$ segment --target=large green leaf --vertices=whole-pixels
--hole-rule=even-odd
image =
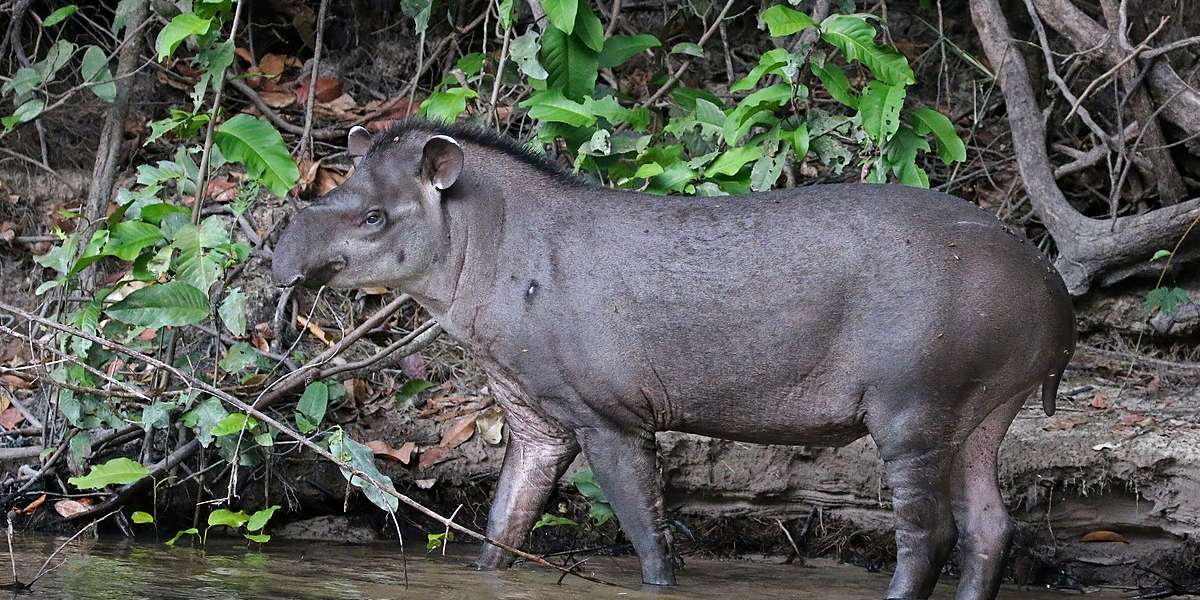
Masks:
[[[761,19],[767,25],[770,36],[777,37],[791,35],[808,27],[815,26],[816,22],[812,18],[805,14],[782,5],[777,5],[769,8],[761,14]]]
[[[431,94],[420,106],[420,113],[432,120],[447,123],[453,123],[467,108],[467,100],[478,97],[477,92],[468,88],[460,87],[454,87]]]
[[[161,61],[172,55],[180,44],[189,37],[196,35],[204,35],[208,33],[212,25],[212,20],[203,18],[189,12],[183,12],[173,18],[160,32],[156,42],[157,58]]]
[[[753,89],[764,75],[774,73],[781,70],[788,63],[789,53],[786,48],[777,48],[764,53],[760,58],[759,64],[745,77],[735,82],[728,90],[732,93]]]
[[[616,35],[604,40],[603,48],[599,56],[599,68],[610,68],[622,64],[631,57],[643,51],[662,46],[661,41],[655,36],[648,34],[629,36]]]
[[[220,244],[220,236],[213,231],[214,227],[209,222],[215,217],[210,217],[199,227],[188,222],[177,231],[172,245],[180,250],[180,256],[173,264],[177,280],[188,284],[205,293],[222,277],[222,255],[210,249]],[[217,229],[224,231],[217,222]]]
[[[77,5],[72,4],[58,9],[51,13],[42,23],[42,28],[48,28],[59,23],[73,15],[78,9]]]
[[[929,181],[927,173],[915,163],[918,153],[929,151],[929,146],[923,135],[918,135],[910,128],[905,126],[900,128],[889,143],[887,153],[883,158],[883,162],[896,176],[900,183],[914,187],[929,188]]]
[[[885,83],[898,86],[912,84],[914,80],[912,70],[905,57],[889,47],[878,46],[873,41],[876,33],[875,28],[862,17],[835,13],[821,23],[822,39],[841,50],[847,59],[861,62],[866,65],[877,78]]]
[[[249,516],[243,511],[232,512],[226,509],[215,509],[209,516],[207,522],[209,527],[218,526],[227,526],[233,528],[237,528],[244,524],[249,520]]]
[[[87,475],[80,477],[73,477],[68,479],[69,483],[82,490],[98,489],[111,485],[122,485],[135,482],[150,474],[149,469],[137,462],[125,457],[118,457],[103,464],[94,466]]]
[[[579,127],[589,125],[595,122],[595,116],[586,105],[566,98],[559,89],[550,89],[538,93],[521,102],[520,106],[529,108],[529,117],[540,121],[564,123],[573,127]]]
[[[280,507],[280,505],[273,505],[269,507],[251,514],[249,520],[246,524],[246,529],[251,532],[258,531],[262,529]]]
[[[247,327],[246,313],[247,295],[239,288],[234,288],[228,292],[218,309],[218,314],[225,326],[236,336],[245,336]]]
[[[814,62],[810,66],[811,70],[818,78],[832,97],[844,105],[856,110],[859,108],[859,101],[845,73],[839,65],[827,60],[819,63]]]
[[[366,474],[381,485],[394,492],[394,487],[391,479],[379,471],[375,463],[373,451],[368,447],[352,439],[339,428],[334,431],[330,438],[329,445],[330,452],[341,461],[349,462],[353,467]],[[344,469],[341,473],[351,484],[362,489],[363,493],[373,504],[390,513],[394,513],[400,505],[397,498]]]
[[[104,255],[114,256],[123,260],[132,260],[138,256],[143,249],[163,239],[160,229],[152,224],[140,221],[122,221],[110,228],[108,239],[103,251]]]
[[[92,93],[102,100],[109,103],[114,101],[116,94],[116,88],[111,71],[107,62],[107,56],[98,46],[92,45],[85,50],[82,61],[81,74],[85,82],[92,84],[88,87]]]
[[[762,111],[775,109],[785,105],[791,100],[793,90],[791,85],[780,83],[759,90],[751,94],[741,101],[737,107],[731,112],[723,127],[723,139],[728,144],[736,144],[756,122],[755,116]]]
[[[542,7],[551,26],[556,29],[565,34],[572,34],[577,20],[577,15],[580,3],[587,0],[542,0]]]
[[[584,0],[580,0],[580,7],[577,12],[575,28],[572,35],[576,36],[588,47],[598,53],[602,51],[605,45],[604,30],[602,23],[592,10],[590,4]]]
[[[195,287],[179,280],[160,284],[155,284],[136,290],[120,301],[109,307],[106,311],[110,316],[128,324],[148,328],[159,328],[165,326],[182,326],[201,322],[209,316],[209,305],[207,296]]]
[[[599,53],[588,46],[576,36],[567,34],[555,28],[548,28],[542,36],[542,64],[548,72],[547,89],[560,91],[566,98],[579,101],[591,95],[594,90],[599,66]]]
[[[915,133],[922,136],[932,133],[937,141],[939,158],[946,164],[953,162],[962,162],[966,160],[966,149],[949,118],[935,110],[927,108],[921,108],[911,112],[916,124]]]
[[[226,159],[242,163],[251,177],[257,180],[278,196],[283,196],[295,185],[299,177],[298,167],[290,156],[287,146],[278,131],[267,122],[246,114],[238,114],[221,124],[215,132],[214,141]]]
[[[297,405],[296,420],[301,432],[307,433],[317,428],[324,418],[327,409],[329,397],[328,385],[320,381],[316,381],[307,386]]]
[[[740,146],[732,149],[722,154],[708,166],[704,174],[707,178],[720,175],[731,176],[737,174],[746,164],[754,161],[763,155],[764,149],[759,146]]]
[[[900,126],[900,114],[906,94],[904,86],[893,86],[877,81],[871,81],[864,88],[859,105],[863,129],[870,139],[878,144],[883,145],[896,133]]]

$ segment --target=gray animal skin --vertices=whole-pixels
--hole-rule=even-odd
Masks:
[[[471,128],[407,121],[372,139],[361,127],[350,132],[349,155],[360,158],[357,170],[343,185],[295,215],[274,252],[273,277],[278,285],[391,286],[412,295],[484,366],[510,426],[507,450],[488,524],[490,538],[520,547],[560,477],[581,448],[639,557],[645,584],[675,585],[674,563],[656,459],[655,431],[674,430],[754,443],[841,446],[870,433],[878,447],[893,495],[898,557],[886,598],[928,598],[953,547],[960,552],[959,600],[992,599],[997,594],[1012,528],[997,482],[996,459],[1001,440],[1029,394],[1040,385],[1043,408],[1052,413],[1059,379],[1072,355],[1076,338],[1073,307],[1061,277],[1034,246],[972,203],[937,192],[891,185],[823,185],[733,197],[656,197],[579,182],[509,140]],[[482,569],[506,568],[514,559],[498,547],[485,545],[475,564]]]

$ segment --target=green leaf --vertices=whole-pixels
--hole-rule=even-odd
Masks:
[[[545,526],[559,526],[561,525],[578,526],[578,523],[570,519],[554,515],[545,512],[540,519],[535,523],[532,529],[534,531]]]
[[[228,293],[218,309],[218,315],[230,332],[239,337],[245,335],[247,330],[246,313],[247,295],[239,288],[232,288]]]
[[[855,110],[859,109],[859,99],[855,94],[845,73],[840,66],[827,60],[819,64],[815,62],[810,65],[812,71],[822,83],[831,96],[842,104]]]
[[[137,462],[125,457],[117,457],[103,464],[94,466],[86,476],[69,478],[68,482],[77,488],[83,490],[99,489],[111,485],[123,485],[135,482],[151,474],[149,469]]]
[[[69,5],[58,9],[51,13],[42,23],[42,28],[49,28],[59,23],[73,15],[79,8],[75,5]]]
[[[603,46],[598,59],[600,68],[611,68],[622,64],[631,57],[651,48],[661,47],[661,41],[655,36],[648,34],[643,34],[632,36],[616,35],[604,40]]]
[[[877,81],[871,81],[864,88],[860,101],[859,108],[862,118],[862,126],[864,131],[870,139],[880,145],[885,145],[900,127],[900,114],[906,94],[905,88],[901,86],[893,86]]]
[[[585,105],[567,98],[557,89],[549,89],[549,90],[537,93],[521,102],[520,106],[529,108],[529,117],[540,121],[564,123],[573,127],[579,127],[590,125],[595,122],[595,117]]]
[[[94,232],[91,238],[76,262],[71,268],[71,273],[76,274],[95,262],[101,257],[101,251],[109,236],[109,231],[102,229]]]
[[[800,123],[794,131],[784,133],[789,135],[792,148],[797,161],[803,161],[808,153],[810,144],[810,139],[808,127],[806,123]]]
[[[0,85],[0,93],[7,95],[12,92],[16,98],[15,103],[19,103],[21,99],[26,97],[28,93],[42,83],[43,79],[33,68],[27,67],[22,67],[15,72],[10,80]]]
[[[713,177],[717,175],[724,175],[731,176],[736,174],[748,163],[756,160],[763,155],[764,151],[761,146],[740,146],[732,149],[722,154],[708,166],[704,173],[705,177]]]
[[[122,260],[130,261],[137,257],[143,249],[154,244],[163,239],[161,232],[158,227],[149,223],[138,221],[121,221],[110,229],[108,238],[103,250],[104,255],[114,256]]]
[[[142,428],[148,432],[154,429],[163,429],[170,425],[171,419],[171,412],[179,408],[174,402],[156,402],[144,407],[142,412],[141,421]]]
[[[502,28],[506,30],[511,29],[512,24],[514,0],[501,0],[499,8],[499,17]]]
[[[215,509],[209,516],[207,521],[208,527],[219,526],[226,526],[234,528],[239,527],[248,521],[249,517],[242,511],[233,512],[226,509]]]
[[[213,441],[212,429],[229,414],[219,400],[210,397],[201,402],[192,410],[185,414],[181,420],[185,426],[194,430],[196,437],[204,447],[208,447]]]
[[[914,187],[929,188],[928,174],[916,164],[916,158],[919,153],[929,151],[929,145],[924,136],[916,134],[913,129],[903,125],[888,144],[887,152],[882,158],[881,164],[895,173],[900,183]]]
[[[258,543],[265,543],[270,542],[271,536],[267,534],[243,534],[245,538],[251,541]]]
[[[141,524],[154,523],[154,517],[150,514],[143,511],[136,511],[131,514],[131,521],[136,524]]]
[[[329,445],[330,452],[340,460],[348,462],[357,469],[366,474],[390,491],[394,491],[392,480],[380,472],[376,466],[372,449],[352,439],[338,427],[331,435]],[[397,498],[347,470],[342,469],[343,476],[353,485],[360,488],[368,499],[378,507],[393,514],[400,506]]]
[[[594,90],[597,76],[599,53],[585,44],[578,36],[570,35],[551,27],[543,33],[541,40],[542,64],[549,74],[546,81],[548,90],[557,90],[568,99],[580,101],[591,95]]]
[[[396,404],[402,403],[410,399],[420,392],[435,387],[435,384],[423,379],[411,379],[405,383],[397,393],[396,398]]]
[[[248,531],[252,532],[261,530],[268,522],[276,511],[280,508],[280,505],[273,505],[265,509],[256,512],[251,515],[246,527]]]
[[[252,346],[245,342],[237,342],[231,346],[224,357],[220,360],[219,365],[224,372],[228,373],[238,373],[255,364],[259,356],[257,350]]]
[[[91,92],[104,102],[112,103],[116,96],[116,88],[111,71],[108,64],[105,52],[97,46],[91,44],[85,51],[82,59],[81,74],[85,82],[91,84],[89,88]]]
[[[209,306],[207,296],[195,287],[184,282],[174,281],[161,284],[154,284],[134,291],[122,300],[107,308],[107,314],[125,323],[146,328],[158,328],[166,326],[182,326],[201,322],[209,316]]]
[[[577,37],[589,48],[598,53],[602,51],[605,45],[604,30],[602,23],[592,10],[590,4],[585,0],[580,0],[573,35]]]
[[[456,87],[433,93],[420,105],[420,113],[432,120],[448,123],[453,123],[458,117],[467,110],[467,100],[478,97],[477,92],[468,88],[460,87]]]
[[[657,163],[650,163],[640,165],[633,177],[636,178],[651,178],[663,174],[665,171],[663,167]]]
[[[750,182],[752,191],[765,191],[771,189],[781,176],[786,157],[786,153],[781,153],[774,156],[763,155],[756,160],[751,170]]]
[[[254,428],[257,424],[257,420],[242,413],[232,413],[223,418],[211,431],[211,435],[215,437],[221,437],[238,433]]]
[[[841,50],[847,59],[862,62],[878,79],[887,84],[895,86],[909,85],[914,82],[913,73],[905,57],[891,48],[878,46],[873,41],[876,34],[875,28],[862,17],[842,14],[833,14],[821,23],[822,39]]]
[[[188,529],[179,531],[176,535],[165,543],[166,545],[173,546],[182,536],[187,535],[199,535],[198,529],[194,528],[188,528]]]
[[[1170,258],[1173,254],[1172,252],[1164,249],[1159,249],[1161,250],[1156,251],[1150,260],[1152,262],[1162,259],[1166,258]]]
[[[598,526],[602,525],[611,519],[615,514],[610,504],[606,502],[594,502],[589,508],[589,516]]]
[[[1180,305],[1190,302],[1190,298],[1187,292],[1181,288],[1177,287],[1168,288],[1158,287],[1148,292],[1145,300],[1141,306],[1142,310],[1149,312],[1157,310],[1167,315],[1171,315],[1175,313]]]
[[[182,42],[193,35],[206,35],[212,26],[212,20],[199,17],[189,12],[184,12],[174,17],[160,32],[155,45],[157,52],[157,58],[160,62],[173,55],[175,51]]]
[[[572,483],[583,496],[595,501],[607,502],[607,498],[601,489],[592,470],[589,469],[578,472],[572,479]]]
[[[782,68],[787,65],[790,54],[786,48],[776,48],[765,53],[760,57],[759,64],[745,77],[735,82],[729,89],[730,94],[753,89],[764,75],[778,72],[782,73]]]
[[[524,74],[533,79],[546,79],[548,74],[537,58],[538,53],[541,47],[539,41],[540,34],[533,28],[513,40],[510,50],[510,56]]]
[[[764,110],[773,110],[787,104],[792,98],[792,87],[788,84],[779,83],[757,91],[743,99],[739,104],[730,114],[724,125],[722,135],[725,142],[731,145],[736,143],[745,135],[755,122],[753,118],[756,114]]]
[[[761,14],[761,18],[768,28],[770,37],[788,36],[798,32],[808,27],[815,26],[816,22],[812,18],[805,14],[782,5],[777,5],[769,8]]]
[[[401,9],[405,15],[414,18],[416,33],[419,34],[427,30],[429,20],[431,16],[432,0],[401,0]]]
[[[12,130],[16,125],[34,120],[41,114],[45,107],[45,102],[40,98],[34,98],[19,105],[11,116],[0,119],[0,124],[7,130]]]
[[[939,158],[946,164],[954,162],[964,162],[967,156],[965,146],[950,120],[943,114],[935,110],[927,108],[921,108],[911,112],[916,124],[915,133],[922,136],[932,132],[937,140]]]
[[[670,51],[671,54],[682,54],[699,58],[704,57],[704,51],[702,47],[696,43],[686,42],[682,42],[674,45]]]
[[[299,170],[289,153],[287,146],[278,131],[266,121],[244,114],[238,114],[221,124],[215,132],[214,141],[227,160],[242,163],[251,177],[259,181],[278,196],[284,196],[299,180]]]
[[[317,381],[308,385],[297,404],[297,423],[303,433],[307,433],[317,427],[324,418],[328,407],[329,393],[328,385],[323,382]],[[306,423],[300,424],[299,416],[307,417]]]
[[[580,3],[587,0],[542,0],[542,7],[551,26],[565,34],[572,34],[577,20],[577,15]]]
[[[46,56],[40,61],[34,64],[33,68],[40,77],[42,82],[49,82],[56,74],[70,59],[76,48],[75,44],[64,40],[59,40],[52,45],[48,50]]]

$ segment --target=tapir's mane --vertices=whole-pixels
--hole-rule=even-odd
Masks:
[[[522,144],[513,138],[490,129],[463,123],[447,124],[419,118],[409,118],[398,122],[374,137],[371,152],[378,151],[391,144],[397,139],[406,139],[416,133],[421,134],[446,135],[457,140],[500,152],[522,163],[532,167],[564,183],[582,183],[579,178],[559,166],[544,154],[527,145]]]

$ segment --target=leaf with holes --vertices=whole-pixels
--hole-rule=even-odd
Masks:
[[[533,28],[513,40],[510,51],[510,56],[524,74],[531,79],[542,80],[547,78],[548,74],[544,67],[538,61],[537,56],[541,47],[539,41],[540,34]]]
[[[218,309],[218,314],[225,326],[236,336],[244,336],[247,330],[246,313],[247,295],[239,288],[233,288],[228,293]]]
[[[884,145],[898,130],[900,126],[900,114],[906,94],[905,88],[901,86],[893,86],[877,81],[871,81],[866,85],[860,98],[859,109],[861,114],[863,130],[871,140],[880,145]]]

